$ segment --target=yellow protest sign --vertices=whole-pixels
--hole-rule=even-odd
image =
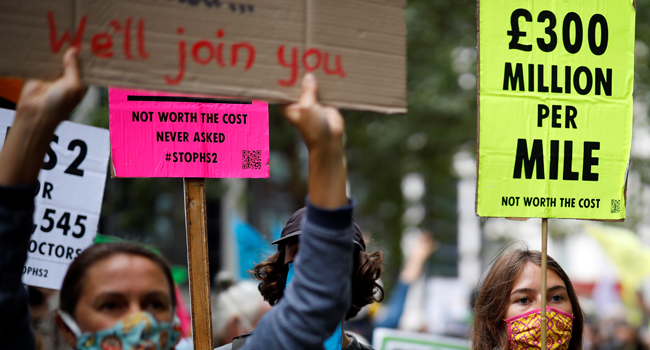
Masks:
[[[576,1],[572,0],[517,1],[505,0],[480,1],[479,79],[479,153],[477,205],[477,215],[488,217],[530,217],[616,220],[625,219],[625,188],[631,141],[633,100],[635,11],[631,0]]]

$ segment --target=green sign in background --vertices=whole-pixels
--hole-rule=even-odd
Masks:
[[[479,79],[479,150],[477,214],[486,217],[532,217],[619,220],[625,218],[625,187],[631,144],[633,103],[635,10],[630,0],[554,0],[534,1],[486,0],[480,2]]]

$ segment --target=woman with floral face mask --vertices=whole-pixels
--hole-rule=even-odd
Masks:
[[[56,318],[57,325],[67,343],[75,349],[110,350],[135,349],[168,350],[175,346],[180,336],[180,321],[173,317],[176,304],[173,281],[169,267],[161,258],[143,248],[128,244],[103,244],[91,248],[80,254],[70,267],[63,284],[60,297],[61,308]],[[33,221],[35,184],[54,131],[61,121],[66,119],[83,96],[85,90],[80,75],[76,49],[68,49],[63,58],[63,76],[53,81],[30,80],[24,85],[13,125],[5,140],[0,157],[0,315],[0,336],[3,349],[35,349],[34,334],[30,331],[26,292],[21,282],[22,269],[26,259]]]
[[[484,280],[474,307],[473,343],[472,350],[501,350],[540,349],[541,322],[541,252],[522,249],[516,249],[500,256],[493,265]],[[557,262],[548,255],[547,284],[547,350],[581,350],[584,318],[577,296],[569,278]]]
[[[160,350],[172,349],[180,340],[181,326],[180,321],[174,312],[177,305],[174,289],[174,284],[169,266],[157,255],[142,247],[127,243],[109,243],[94,246],[81,253],[70,266],[63,282],[60,295],[60,308],[56,320],[59,330],[68,344],[78,350],[118,350],[137,349]]]

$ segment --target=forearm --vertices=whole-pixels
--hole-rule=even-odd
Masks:
[[[407,258],[404,266],[400,274],[400,280],[405,283],[408,284],[415,282],[420,276],[423,270],[425,264],[428,258],[433,252],[437,250],[439,243],[434,240],[432,235],[429,231],[425,230],[417,239],[410,250],[407,254]]]
[[[385,304],[382,317],[374,321],[374,327],[391,328],[397,328],[403,311],[405,302],[409,287],[409,283],[405,283],[400,278],[393,290],[390,298]]]
[[[58,123],[50,118],[46,118],[39,114],[27,111],[23,111],[19,109],[16,115],[13,125],[8,134],[1,152],[0,153],[0,185],[6,186],[21,185],[30,185],[35,183],[54,132]]]
[[[30,80],[24,84],[18,105],[15,120],[0,154],[0,185],[8,186],[19,185],[26,185],[35,183],[53,134],[59,123],[68,117],[85,93],[78,66],[77,56],[78,52],[76,48],[69,48],[63,56],[63,75],[55,81]]]
[[[311,203],[318,207],[325,209],[334,209],[346,205],[348,201],[346,190],[347,171],[345,167],[344,158],[344,151],[341,139],[337,139],[329,144],[309,151],[309,182],[308,189]]]

